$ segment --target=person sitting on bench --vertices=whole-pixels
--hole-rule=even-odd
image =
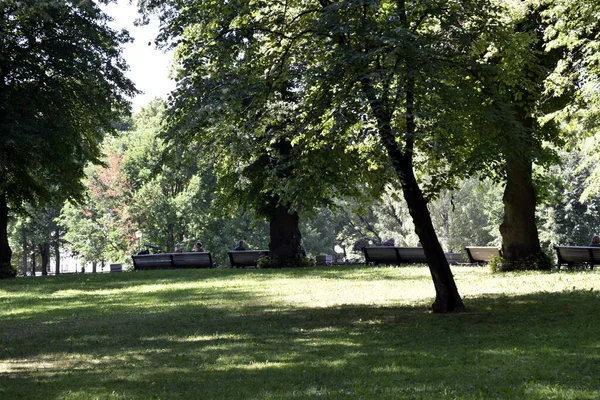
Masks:
[[[239,240],[236,247],[232,250],[237,251],[243,251],[247,250],[245,246],[245,244],[244,240]]]

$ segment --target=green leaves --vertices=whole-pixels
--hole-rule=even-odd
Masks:
[[[106,24],[108,19],[92,1],[79,2],[26,0],[17,2],[12,1],[0,3],[0,81],[2,85],[0,92],[0,171],[0,191],[7,192],[12,206],[19,207],[23,201],[48,201],[76,197],[82,188],[79,182],[86,161],[98,161],[100,141],[105,133],[113,131],[111,123],[127,110],[128,104],[125,97],[135,94],[133,84],[124,75],[126,65],[120,55],[120,44],[129,40],[128,34],[113,32]]]

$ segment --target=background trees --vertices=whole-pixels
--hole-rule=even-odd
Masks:
[[[431,257],[430,264],[437,286],[453,287],[442,250],[460,249],[464,244],[503,244],[509,259],[533,256],[540,250],[536,223],[547,228],[542,232],[542,247],[559,240],[580,241],[594,230],[595,142],[584,144],[586,152],[556,150],[566,143],[573,146],[595,128],[597,63],[595,60],[594,8],[562,2],[140,2],[163,17],[164,29],[159,40],[164,44],[178,46],[178,86],[167,107],[165,125],[161,125],[163,104],[153,103],[131,121],[119,121],[120,137],[104,143],[102,157],[94,144],[111,125],[106,119],[96,132],[84,137],[86,153],[76,146],[65,148],[76,167],[71,172],[83,171],[84,159],[102,160],[107,168],[89,168],[85,185],[90,193],[76,208],[66,207],[63,221],[77,221],[90,232],[98,228],[94,246],[79,245],[92,259],[123,257],[136,249],[135,231],[142,231],[144,242],[170,250],[178,243],[189,247],[199,238],[212,251],[224,255],[239,237],[248,240],[253,247],[271,247],[277,259],[293,264],[302,236],[306,245],[329,253],[334,245],[342,246],[348,258],[360,257],[360,243],[377,243],[394,235],[400,244],[413,245],[420,240]],[[79,184],[67,176],[56,185],[48,184],[45,192],[24,191],[32,200],[59,200],[75,193]],[[63,120],[30,110],[36,124],[18,125],[19,129],[58,129]],[[26,183],[42,176],[46,184],[71,161],[49,171],[23,169]],[[458,292],[439,293],[441,308],[461,308]],[[501,188],[484,180],[478,185],[474,177],[491,177],[505,183],[503,212],[495,202]],[[46,88],[48,79],[60,88],[52,73],[36,76],[42,89],[21,81],[22,87],[32,92]],[[30,26],[39,36],[46,28],[30,20],[6,31],[15,34]],[[68,222],[73,247],[79,237],[91,240],[93,235],[77,235],[77,222]],[[558,180],[554,186],[572,189],[566,194],[547,187],[549,170]],[[27,3],[43,14],[55,10],[46,4]],[[8,1],[2,10],[21,18]],[[565,167],[555,170],[550,165],[560,159],[565,161]],[[2,143],[8,149],[13,145],[12,137]],[[503,219],[501,240],[496,227]],[[566,29],[576,23],[587,29]],[[30,45],[36,50],[45,40]],[[27,144],[25,135],[14,135]]]
[[[11,1],[0,3],[0,276],[11,275],[11,252],[7,237],[8,209],[17,210],[27,203],[34,204],[61,202],[67,198],[77,196],[83,188],[81,180],[86,162],[99,160],[99,144],[106,133],[114,130],[112,122],[118,120],[129,107],[125,97],[136,92],[133,85],[123,74],[126,65],[120,54],[119,45],[130,39],[126,32],[115,32],[107,26],[107,18],[92,0],[74,2],[33,0]]]

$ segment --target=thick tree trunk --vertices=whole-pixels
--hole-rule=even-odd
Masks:
[[[301,253],[301,235],[299,227],[299,215],[295,212],[290,212],[287,208],[280,205],[276,205],[271,213],[270,222],[270,242],[269,246],[271,262],[271,266],[276,268],[297,266],[298,261]]]
[[[503,197],[504,211],[503,221],[500,227],[500,232],[502,237],[503,257],[510,261],[515,261],[540,254],[541,248],[535,218],[536,205],[537,201],[532,178],[532,161],[533,147],[532,138],[535,122],[522,107],[517,107],[519,119],[524,129],[520,135],[515,135],[512,144],[512,152],[507,155],[506,167],[506,185]]]
[[[9,245],[8,238],[8,208],[6,192],[2,192],[0,195],[0,278],[5,278],[14,276],[14,274],[11,265],[12,252]]]
[[[504,209],[504,217],[500,228],[503,244],[503,257],[510,261],[515,261],[539,254],[541,250],[535,218],[536,202],[536,196],[532,181],[532,170],[531,161],[512,159],[506,165],[507,182],[503,197]]]

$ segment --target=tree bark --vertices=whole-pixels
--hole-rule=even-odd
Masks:
[[[58,226],[55,231],[55,237],[56,239],[54,243],[54,248],[55,262],[55,275],[59,275],[60,273],[60,229]]]
[[[434,228],[426,201],[420,189],[410,162],[406,157],[402,157],[397,164],[402,171],[402,190],[415,226],[415,230],[423,247],[432,278],[436,293],[436,298],[431,307],[434,313],[460,312],[465,311],[465,307],[455,282],[449,265]]]
[[[0,195],[0,278],[6,278],[15,276],[11,266],[12,252],[8,240],[8,211],[9,211],[6,192],[2,192]]]
[[[299,227],[299,215],[295,212],[291,212],[285,207],[279,204],[274,207],[270,217],[270,242],[269,246],[271,266],[275,268],[288,267],[293,267],[297,264],[301,250],[301,235]]]
[[[416,128],[414,102],[414,76],[409,72],[406,77],[406,84],[404,93],[406,104],[404,135],[404,148],[400,150],[392,124],[392,113],[387,97],[378,97],[369,76],[365,76],[361,81],[362,89],[369,101],[372,110],[377,120],[380,139],[394,168],[402,187],[404,197],[406,201],[415,226],[415,230],[423,247],[436,292],[436,298],[430,309],[435,313],[461,312],[466,310],[456,285],[448,263],[432,223],[431,216],[427,207],[427,202],[419,186],[414,173],[413,159],[414,139]],[[400,17],[406,19],[403,8]],[[413,70],[407,65],[407,71]]]
[[[510,261],[515,261],[539,254],[541,249],[535,218],[536,198],[532,180],[532,167],[531,162],[517,159],[508,159],[506,167],[507,181],[503,197],[504,211],[503,221],[500,227],[500,232],[502,237],[503,257]]]
[[[28,262],[28,245],[27,240],[26,231],[23,226],[22,228],[21,226],[22,249],[23,256],[22,267],[22,272],[23,276],[27,276]]]
[[[50,247],[49,243],[45,242],[41,244],[40,243],[39,248],[41,260],[41,273],[44,277],[48,275],[49,263],[49,259]]]
[[[541,250],[535,216],[537,200],[532,176],[533,172],[533,146],[532,139],[535,122],[523,107],[516,106],[520,122],[523,127],[523,132],[514,136],[511,145],[512,151],[507,155],[506,166],[506,187],[503,195],[504,213],[503,221],[500,227],[500,232],[502,237],[503,257],[510,261],[515,261],[540,254]]]
[[[32,259],[31,274],[34,278],[36,275],[36,255],[35,250],[32,254],[31,259]]]

